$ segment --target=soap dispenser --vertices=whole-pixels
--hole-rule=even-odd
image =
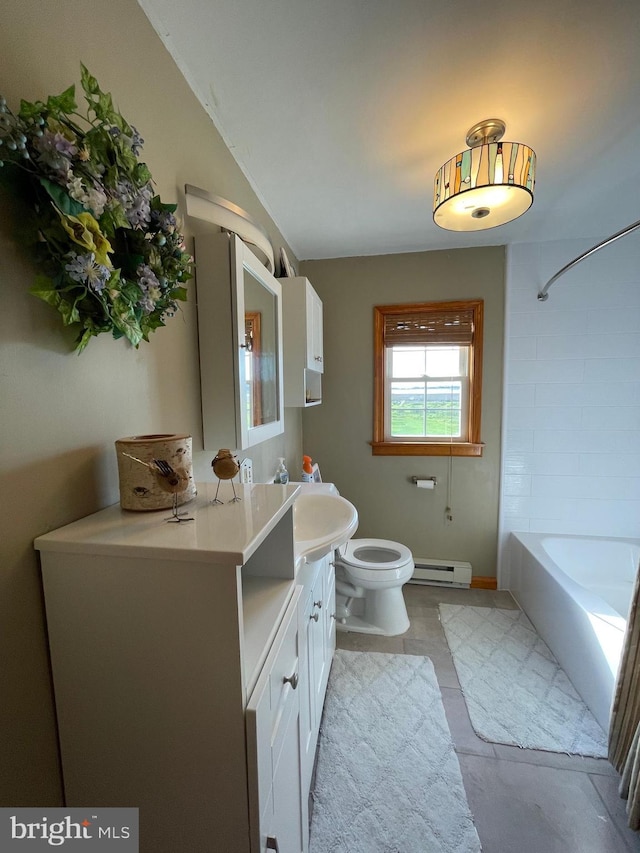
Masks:
[[[289,474],[285,465],[285,461],[282,456],[279,460],[279,464],[276,472],[275,479],[275,483],[286,484],[289,482]]]
[[[302,475],[302,482],[313,482],[313,475],[312,460],[310,456],[304,454],[303,458]]]

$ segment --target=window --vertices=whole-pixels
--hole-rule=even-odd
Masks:
[[[447,455],[482,456],[480,436],[483,301],[468,301],[379,306],[374,308],[375,330],[374,438],[372,443],[373,455]]]

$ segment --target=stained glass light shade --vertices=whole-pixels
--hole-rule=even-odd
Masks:
[[[536,154],[529,146],[519,143],[498,141],[480,145],[466,150],[454,156],[439,169],[434,180],[434,222],[444,229],[455,231],[473,231],[493,228],[513,220],[525,213],[532,204],[535,179]]]

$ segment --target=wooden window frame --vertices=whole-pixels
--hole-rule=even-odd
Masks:
[[[463,300],[459,301],[417,303],[374,306],[374,418],[372,448],[372,455],[417,456],[460,456],[477,457],[482,456],[484,445],[481,440],[482,363],[483,355],[483,300]],[[462,310],[473,310],[473,341],[470,346],[469,369],[469,406],[467,428],[468,441],[416,441],[386,440],[385,433],[386,356],[384,342],[385,317],[390,314],[410,314]]]

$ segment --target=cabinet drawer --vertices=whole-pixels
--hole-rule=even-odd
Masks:
[[[299,597],[295,601],[295,609],[292,613],[284,632],[279,650],[269,675],[271,734],[272,752],[274,768],[278,761],[282,745],[282,738],[290,708],[297,702],[300,672],[298,648],[299,644],[297,608]]]
[[[291,716],[299,714],[299,703],[298,610],[302,588],[297,586],[252,694],[246,709],[247,755],[251,825],[252,849],[257,849],[259,827],[270,826],[274,800],[272,794],[273,782],[289,728],[288,724]]]

